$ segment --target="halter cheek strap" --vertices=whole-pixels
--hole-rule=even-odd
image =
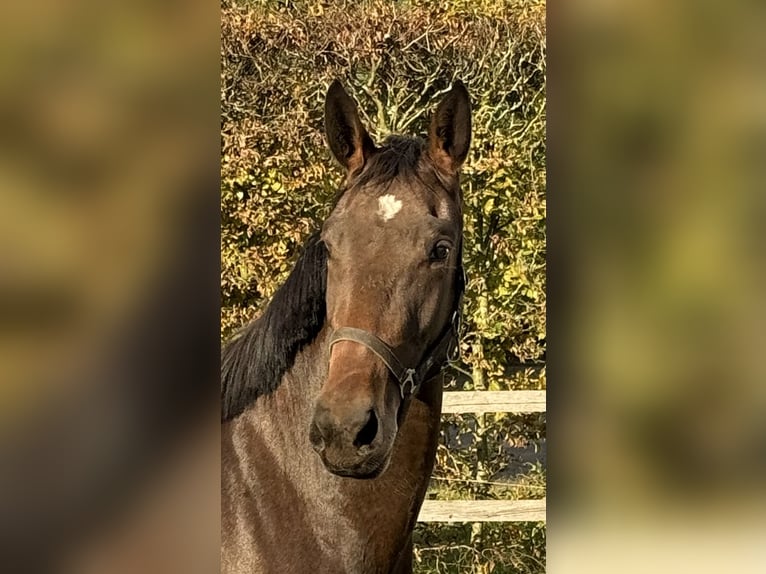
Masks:
[[[437,341],[429,350],[419,364],[414,367],[405,366],[391,347],[374,334],[362,329],[350,327],[342,327],[334,331],[330,338],[329,345],[330,351],[335,343],[342,341],[351,341],[365,346],[382,360],[399,384],[402,399],[409,395],[414,395],[420,388],[423,382],[427,381],[439,374],[446,363],[455,359],[452,355],[458,351],[458,345],[461,315],[462,299],[465,286],[465,275],[461,264],[457,271],[456,284],[456,300],[453,313],[450,321]]]
[[[436,345],[421,363],[413,368],[404,366],[395,353],[387,344],[374,334],[364,330],[350,327],[343,327],[334,331],[330,338],[329,344],[330,350],[335,343],[342,341],[350,341],[363,345],[377,355],[387,367],[399,384],[402,400],[408,395],[416,394],[422,383],[437,375],[441,370],[442,365],[450,359],[450,354],[457,342],[458,312],[454,312],[452,320]],[[433,366],[438,366],[438,370],[433,371]]]
[[[414,393],[419,385],[416,381],[417,373],[416,369],[404,367],[390,347],[374,334],[361,329],[350,327],[342,327],[333,332],[329,341],[330,351],[335,343],[342,341],[350,341],[358,343],[366,347],[378,356],[388,368],[399,384],[402,397],[404,399],[406,386],[410,386],[410,393]]]

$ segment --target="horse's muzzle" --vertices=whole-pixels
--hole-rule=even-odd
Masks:
[[[310,428],[309,437],[311,444],[328,470],[339,476],[359,478],[372,478],[380,474],[386,466],[391,444],[383,435],[378,416],[374,408],[362,409],[355,412],[348,413],[341,419],[320,404],[317,408]]]

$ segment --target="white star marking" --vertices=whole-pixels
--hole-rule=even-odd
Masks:
[[[401,210],[402,205],[401,201],[396,199],[395,195],[387,194],[388,195],[381,196],[378,201],[379,205],[378,212],[385,222],[391,219]]]

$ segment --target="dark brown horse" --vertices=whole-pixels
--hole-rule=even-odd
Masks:
[[[412,572],[412,530],[426,491],[435,458],[442,402],[442,369],[455,345],[463,283],[461,255],[462,217],[458,170],[467,156],[470,140],[470,104],[466,88],[458,81],[436,108],[427,139],[393,136],[377,147],[360,122],[355,103],[337,81],[330,86],[325,105],[325,128],[330,150],[348,172],[336,206],[318,234],[310,238],[293,271],[261,317],[238,334],[222,351],[222,571],[227,573],[360,574]]]

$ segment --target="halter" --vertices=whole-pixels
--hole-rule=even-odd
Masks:
[[[446,364],[456,359],[456,355],[459,350],[459,334],[462,312],[462,299],[465,286],[465,274],[462,265],[462,251],[459,255],[459,267],[456,274],[456,287],[454,308],[450,322],[445,328],[436,343],[432,345],[420,363],[413,367],[406,367],[391,347],[374,334],[362,329],[350,327],[341,327],[334,331],[330,337],[329,346],[330,352],[335,343],[342,341],[350,341],[363,345],[379,357],[387,367],[399,384],[402,400],[407,396],[416,394],[423,383],[432,379],[438,375]]]

